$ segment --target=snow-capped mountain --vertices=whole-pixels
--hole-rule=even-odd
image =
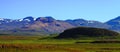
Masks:
[[[106,24],[110,25],[112,27],[110,28],[111,30],[120,31],[120,16],[117,17],[106,22]]]
[[[3,24],[13,22],[13,20],[12,19],[8,19],[0,18],[0,24]]]
[[[120,31],[120,17],[118,17],[109,21],[105,23],[104,23],[97,21],[89,20],[81,19],[67,20],[57,20],[50,16],[45,17],[41,17],[35,18],[31,16],[27,16],[29,17],[26,17],[22,19],[15,19],[17,20],[8,19],[0,18],[0,33],[4,32],[2,31],[7,31],[7,32],[9,31],[13,33],[17,33],[20,32],[18,33],[24,32],[24,33],[28,32],[29,33],[33,33],[37,32],[38,34],[41,33],[58,33],[64,31],[66,29],[76,27],[81,27],[79,26],[85,27],[89,27],[104,28],[114,30]]]
[[[91,27],[104,28],[109,28],[110,26],[101,22],[89,20],[80,19],[77,19],[73,20],[68,20],[64,21],[67,22],[75,26],[80,26],[87,27]]]

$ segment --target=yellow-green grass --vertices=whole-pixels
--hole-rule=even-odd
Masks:
[[[81,43],[83,44],[0,44],[0,49],[2,52],[7,51],[5,52],[10,51],[8,52],[12,51],[11,52],[19,51],[26,52],[31,52],[29,51],[34,52],[58,52],[62,51],[67,52],[101,52],[99,51],[104,52],[102,51],[109,52],[107,51],[114,52],[119,52],[120,50],[120,45],[118,44],[85,44]]]
[[[68,39],[55,39],[51,37],[37,36],[0,36],[0,43],[3,44],[14,44],[18,43],[23,44],[37,44],[35,43],[40,44],[73,44],[78,41],[81,42],[90,42],[94,40],[82,40]]]
[[[67,39],[54,39],[50,37],[38,36],[0,36],[0,52],[120,52],[120,44],[118,43],[99,43],[101,44],[97,43],[74,43],[77,42],[91,42],[95,40],[83,40]]]

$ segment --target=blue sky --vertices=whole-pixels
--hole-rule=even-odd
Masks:
[[[120,0],[0,0],[0,18],[5,18],[16,19],[23,18],[27,16],[39,17],[44,16],[51,16],[55,18],[56,19],[64,20],[67,19],[74,19],[81,18],[89,20],[95,20],[99,21],[104,22],[108,20],[112,19],[118,16],[120,16]]]

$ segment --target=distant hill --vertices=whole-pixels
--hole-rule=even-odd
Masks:
[[[108,29],[116,31],[118,31],[119,33],[120,29],[120,25],[119,20],[120,22],[120,17],[118,17],[109,21],[108,21],[105,23],[104,23],[97,21],[89,20],[81,19],[67,20],[57,20],[50,16],[42,17],[35,18],[31,16],[27,16],[29,17],[26,17],[22,19],[14,19],[16,20],[8,19],[0,18],[0,33],[7,33],[7,34],[11,33],[15,33],[15,34],[19,33],[28,34],[33,34],[34,36],[35,32],[37,34],[49,34],[56,33],[60,33],[67,29],[75,27],[88,27],[103,28]]]
[[[114,37],[119,35],[119,33],[109,30],[105,29],[98,28],[84,27],[76,27],[78,28],[74,28],[68,29],[63,32],[59,34],[60,35],[55,38],[61,38],[59,39],[64,38],[74,38],[75,39],[85,37],[104,37],[102,38],[109,37]]]
[[[93,27],[100,28],[104,28],[108,29],[110,26],[101,22],[97,21],[89,20],[79,19],[76,19],[72,20],[68,20],[64,21],[67,22],[73,25],[74,26],[80,27],[78,26],[87,27]]]
[[[118,31],[120,32],[120,16],[119,16],[115,18],[110,20],[105,23],[106,24],[112,26],[108,29]]]

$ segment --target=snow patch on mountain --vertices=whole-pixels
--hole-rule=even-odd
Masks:
[[[0,18],[0,21],[3,21],[4,19],[5,18]]]
[[[88,21],[88,23],[94,23],[94,21]]]

